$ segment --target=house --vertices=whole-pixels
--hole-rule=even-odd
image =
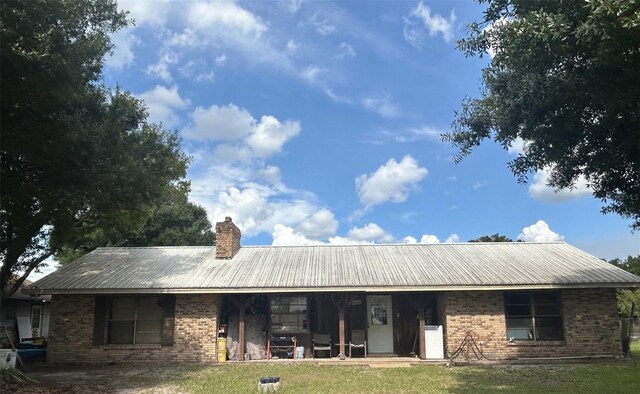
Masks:
[[[0,335],[1,347],[6,347],[10,348],[12,343],[17,347],[18,343],[27,338],[47,338],[49,329],[50,296],[46,295],[40,296],[35,296],[29,295],[24,292],[26,286],[31,285],[31,281],[25,280],[18,290],[7,299],[3,300],[0,310],[0,323],[3,327],[0,331]]]
[[[440,357],[457,357],[472,349],[491,360],[548,357],[621,356],[621,347],[615,288],[640,287],[639,278],[565,243],[489,243],[320,246],[240,246],[240,231],[229,217],[216,225],[216,247],[99,248],[31,285],[25,292],[52,295],[48,354],[49,362],[134,362],[157,361],[216,362],[219,335],[226,335],[229,357],[236,360],[259,359],[274,355],[271,339],[293,338],[307,357],[313,356],[312,335],[317,332],[331,336],[332,356],[343,355],[354,332],[365,332],[368,355],[418,355],[425,359],[433,346],[444,348]],[[430,342],[430,327],[441,331],[441,339]],[[294,355],[292,347],[279,356]]]

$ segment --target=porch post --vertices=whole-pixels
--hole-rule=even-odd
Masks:
[[[245,321],[246,299],[246,295],[239,295],[239,300],[238,304],[239,310],[239,327],[238,342],[239,342],[238,359],[240,361],[244,361],[245,351]]]
[[[339,355],[340,359],[345,359],[345,307],[342,303],[339,306],[339,350],[340,354]]]
[[[419,355],[420,359],[426,359],[425,336],[425,319],[424,306],[422,305],[418,309],[419,329],[418,327],[419,333]]]

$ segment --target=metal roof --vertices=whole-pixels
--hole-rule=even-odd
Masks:
[[[156,247],[134,248],[99,248],[31,285],[26,291],[33,294],[98,293],[186,293],[348,291],[422,291],[437,290],[590,287],[640,287],[640,278],[616,267],[566,243],[517,243],[406,244],[398,245],[301,246],[243,246],[231,260],[219,260],[215,259],[215,247]]]

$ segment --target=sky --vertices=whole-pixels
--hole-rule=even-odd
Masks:
[[[481,71],[491,58],[466,58],[456,47],[456,41],[466,36],[468,24],[482,17],[483,6],[470,1],[313,1],[297,0],[248,2],[168,1],[120,1],[120,9],[129,10],[135,25],[113,35],[114,51],[105,61],[103,76],[107,86],[119,86],[147,103],[150,120],[179,131],[183,150],[192,157],[187,176],[192,186],[190,200],[206,208],[212,224],[231,216],[242,232],[242,245],[285,245],[373,243],[460,242],[495,233],[526,241],[565,241],[603,259],[640,254],[640,234],[630,232],[630,221],[611,214],[601,214],[602,202],[592,197],[588,184],[581,179],[573,190],[556,191],[546,186],[546,169],[530,175],[528,184],[519,184],[507,166],[527,146],[520,140],[508,149],[487,140],[459,164],[452,162],[457,150],[440,139],[448,131],[464,97],[478,97],[482,88]]]

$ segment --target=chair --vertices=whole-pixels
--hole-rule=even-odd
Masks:
[[[362,348],[364,351],[364,358],[368,357],[367,356],[367,346],[365,338],[365,334],[364,330],[352,330],[351,336],[351,340],[349,342],[349,359],[352,355],[352,348]]]
[[[331,340],[330,335],[326,334],[313,334],[312,343],[313,356],[315,359],[315,353],[318,351],[328,351],[329,355],[329,358],[331,358]]]

